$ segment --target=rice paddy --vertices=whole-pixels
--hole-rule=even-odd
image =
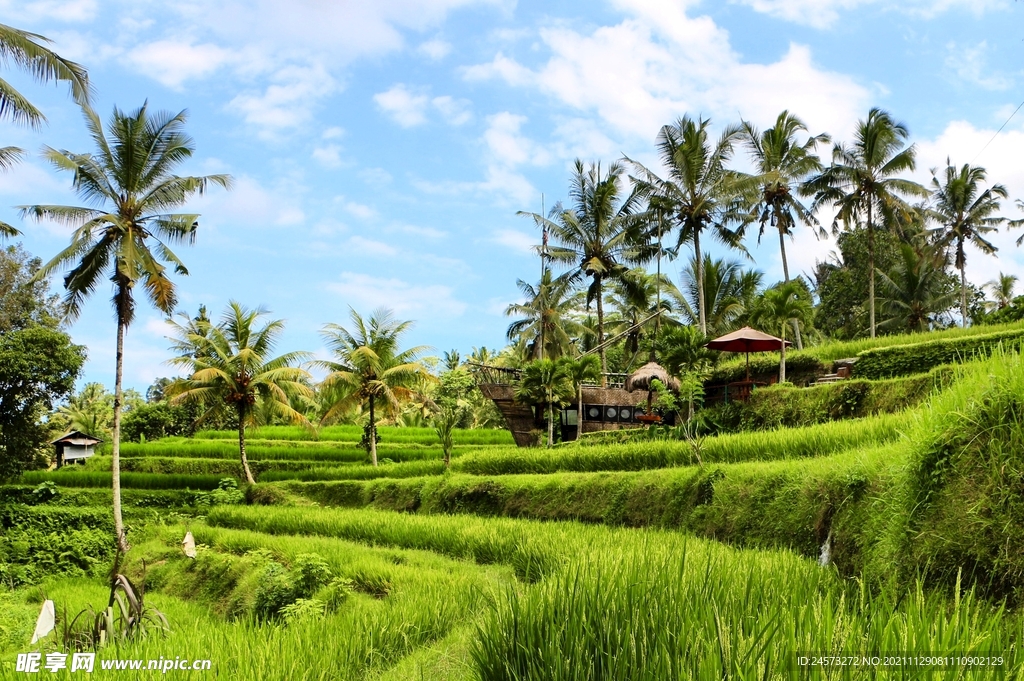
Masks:
[[[919,471],[935,469],[936,443],[954,430],[987,457],[993,451],[969,424],[985,424],[985,404],[1016,414],[1010,400],[1024,383],[1024,364],[999,356],[964,370],[954,387],[914,410],[806,427],[688,439],[566,445],[549,450],[514,449],[507,432],[458,432],[451,470],[446,471],[432,430],[382,428],[381,466],[366,466],[358,428],[264,428],[250,442],[249,455],[259,483],[243,493],[222,481],[237,476],[237,445],[228,431],[124,446],[124,481],[132,547],[124,571],[146,587],[146,602],[168,615],[171,632],[100,649],[98,659],[210,659],[210,671],[95,671],[96,678],[368,680],[534,681],[706,679],[1011,679],[1024,677],[1024,620],[1013,555],[952,572],[936,569],[955,538],[934,499],[943,499],[941,489],[922,503]],[[56,640],[27,645],[44,594],[70,613],[105,605],[104,561],[72,562],[106,531],[110,459],[98,455],[84,467],[24,475],[19,485],[3,488],[15,510],[0,516],[0,575],[19,588],[0,592],[0,670],[11,671],[18,653],[55,650]],[[990,538],[1017,518],[1015,497],[1007,490],[1004,506],[985,511],[993,521],[966,531]],[[27,560],[59,537],[66,559],[47,574],[26,572]],[[930,554],[920,531],[946,527],[949,541]],[[1006,453],[990,476],[1019,476],[1016,454]],[[191,530],[198,548],[194,561],[180,550],[184,533]],[[982,578],[981,570],[1004,570],[1001,582]],[[1014,420],[1000,441],[1017,443]],[[822,661],[847,660],[848,665],[823,667]],[[77,678],[65,669],[52,678]]]

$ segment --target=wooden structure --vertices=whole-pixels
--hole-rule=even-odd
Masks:
[[[563,441],[575,439],[582,428],[582,433],[640,427],[644,425],[638,417],[644,414],[645,409],[637,405],[638,397],[627,392],[623,387],[626,379],[626,374],[605,374],[607,387],[585,384],[582,389],[583,399],[582,419],[578,413],[578,403],[572,403],[558,413]],[[473,364],[471,368],[482,394],[493,401],[505,420],[518,447],[528,447],[537,445],[536,432],[544,430],[545,410],[517,402],[514,397],[515,389],[521,374],[520,370]]]
[[[83,463],[94,454],[95,445],[100,444],[102,440],[78,431],[72,431],[51,442],[55,448],[55,459],[57,469],[67,464]]]

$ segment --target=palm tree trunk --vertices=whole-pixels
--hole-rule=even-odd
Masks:
[[[607,387],[607,366],[606,349],[603,345],[604,341],[604,322],[602,280],[599,275],[595,279],[597,298],[598,332],[598,344],[602,375],[601,383],[602,387]]]
[[[370,419],[369,442],[369,448],[372,465],[377,466],[378,464],[376,442],[375,417],[375,406],[374,395],[369,395],[369,415]]]
[[[548,402],[548,446],[549,448],[553,446],[553,403],[550,399]]]
[[[962,325],[963,329],[967,327],[967,294],[966,290],[965,257],[963,250],[963,239],[958,240],[958,249],[957,258],[960,265],[961,293],[961,303]]]
[[[252,474],[247,458],[245,443],[245,420],[246,416],[244,402],[239,402],[238,411],[238,431],[240,454],[240,458],[244,475],[248,484],[255,484],[255,480]]]
[[[699,229],[694,229],[693,233],[697,283],[698,302],[697,300],[699,325],[702,336],[707,336],[707,330],[705,304],[704,268],[700,246]]]
[[[784,282],[788,283],[790,279],[789,271],[784,238],[785,235],[783,229],[779,229],[780,249],[782,264],[784,272]],[[798,350],[803,350],[801,334],[796,320],[792,320],[793,327],[796,346]]]
[[[876,334],[875,315],[875,278],[874,255],[874,234],[872,216],[872,205],[869,201],[868,208],[867,236],[868,238],[869,298],[869,330],[870,338],[875,338]]]
[[[117,328],[116,351],[115,386],[113,410],[112,455],[112,489],[114,524],[118,548],[122,553],[129,550],[123,521],[122,508],[120,470],[120,447],[121,413],[123,398],[122,387],[124,338],[125,328],[123,321],[119,317]]]
[[[581,378],[578,388],[578,401],[577,424],[577,440],[581,439],[582,434],[583,416],[583,395],[582,390],[583,384]]]
[[[785,335],[786,325],[784,321],[781,328],[781,337],[782,341],[780,348],[780,368],[779,381],[780,385],[786,382],[786,352]]]

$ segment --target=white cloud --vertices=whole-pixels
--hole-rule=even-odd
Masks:
[[[484,179],[477,181],[439,181],[416,180],[413,184],[421,190],[429,193],[458,195],[464,193],[492,195],[503,205],[524,205],[537,196],[537,190],[519,169],[522,165],[542,166],[551,163],[553,159],[549,151],[523,134],[521,128],[527,121],[526,117],[505,111],[487,117],[488,125],[482,137],[482,142],[486,150],[485,156],[486,166]]]
[[[403,84],[397,84],[388,90],[375,94],[373,98],[380,109],[402,127],[413,127],[426,122],[426,110],[429,100],[425,94],[417,94]]]
[[[325,140],[330,140],[337,139],[344,136],[345,132],[343,128],[336,126],[326,128],[321,135],[321,138]]]
[[[186,80],[202,78],[211,74],[236,58],[230,51],[209,43],[195,45],[188,41],[168,40],[160,40],[135,47],[127,55],[128,61],[141,73],[149,75],[168,87],[179,91]]]
[[[316,147],[312,153],[312,157],[322,165],[327,168],[338,168],[343,165],[340,153],[342,148],[335,144],[329,144],[322,147]]]
[[[424,89],[413,89],[403,84],[396,84],[388,90],[375,94],[373,98],[378,107],[395,122],[406,128],[417,126],[427,122],[428,109],[432,108],[438,112],[447,123],[457,126],[467,123],[472,119],[469,100],[457,99],[447,95],[430,98]]]
[[[432,98],[431,102],[434,108],[438,110],[447,123],[456,126],[462,125],[472,120],[472,114],[470,110],[470,101],[463,99],[455,99],[450,96],[440,96]]]
[[[747,5],[756,11],[788,21],[821,29],[832,27],[843,13],[868,4],[880,5],[886,9],[903,12],[908,14],[930,18],[953,9],[965,9],[976,15],[981,15],[990,10],[1007,7],[1005,0],[902,0],[897,1],[873,0],[732,0],[740,4]]]
[[[499,229],[494,232],[492,236],[491,241],[519,254],[533,254],[539,239],[538,235],[533,235],[514,229]]]
[[[367,310],[379,307],[388,307],[401,316],[426,314],[432,318],[461,316],[466,311],[466,304],[454,298],[452,288],[448,286],[418,282],[412,283],[395,278],[381,278],[359,273],[343,272],[337,281],[326,284],[325,289],[340,296],[344,303],[358,310]]]
[[[359,171],[358,176],[365,182],[371,185],[378,186],[391,183],[393,179],[392,175],[387,171],[382,168],[375,167],[373,168],[366,168]]]
[[[521,133],[521,128],[528,118],[507,112],[502,112],[488,117],[488,127],[483,136],[483,140],[496,163],[507,166],[516,166],[525,164],[536,165],[545,165],[551,162],[551,154],[541,145],[537,144]]]
[[[282,131],[304,125],[312,118],[313,110],[319,101],[337,89],[336,83],[322,64],[312,63],[305,66],[294,65],[281,68],[271,76],[271,83],[261,92],[246,92],[238,95],[228,104],[228,108],[241,113],[246,121],[259,128],[261,136],[273,138]]]
[[[269,188],[251,176],[242,175],[236,176],[231,192],[214,192],[193,201],[193,208],[202,213],[201,223],[211,224],[223,232],[233,231],[237,225],[245,233],[255,228],[278,226],[291,226],[303,223],[306,217],[299,200],[303,188],[284,182]]]
[[[452,45],[445,41],[438,39],[434,39],[420,44],[417,51],[432,60],[437,61],[442,59],[450,53],[452,49]]]
[[[467,79],[499,78],[514,86],[535,88],[577,112],[593,113],[618,136],[626,135],[646,140],[652,140],[661,126],[687,111],[733,120],[737,113],[760,124],[771,121],[785,107],[799,114],[813,130],[827,129],[839,136],[853,128],[858,114],[867,106],[871,92],[844,74],[825,71],[814,64],[809,48],[794,43],[780,60],[767,64],[745,62],[730,46],[728,34],[707,17],[688,17],[683,5],[635,0],[618,0],[616,5],[632,16],[618,24],[583,33],[563,24],[540,29],[539,38],[550,55],[546,62],[532,70],[499,52],[490,63],[464,69]]]
[[[26,2],[22,0],[0,0],[0,12],[5,16],[5,23],[14,20],[20,23],[25,22],[30,23],[45,19],[54,19],[66,22],[83,22],[92,20],[96,15],[98,4],[95,0],[38,0]]]
[[[376,210],[369,206],[352,201],[348,201],[344,203],[344,208],[347,212],[356,217],[362,219],[369,219],[374,217],[378,214]]]
[[[959,79],[987,90],[1007,90],[1013,86],[1013,79],[998,71],[994,71],[988,67],[986,55],[988,51],[987,41],[983,41],[973,46],[960,46],[955,43],[948,43],[947,48],[946,67],[955,74]]]
[[[369,239],[357,235],[351,237],[348,241],[347,247],[354,254],[361,257],[365,256],[376,257],[393,257],[398,254],[398,250],[392,246],[383,242]]]
[[[422,32],[441,24],[450,11],[476,4],[496,4],[495,0],[390,0],[386,2],[358,2],[354,0],[343,0],[336,2],[303,2],[283,3],[278,0],[226,0],[216,3],[195,0],[180,3],[180,11],[194,21],[232,40],[267,44],[272,49],[292,52],[298,45],[306,53],[318,53],[331,58],[332,62],[345,62],[358,57],[379,55],[401,49],[404,45],[403,30]]]
[[[405,224],[396,224],[385,227],[385,231],[392,233],[398,233],[407,235],[432,239],[440,239],[446,237],[447,233],[436,228]]]

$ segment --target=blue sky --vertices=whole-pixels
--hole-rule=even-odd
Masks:
[[[539,266],[529,247],[539,236],[516,210],[537,210],[564,197],[572,159],[612,161],[625,154],[656,167],[653,144],[659,128],[684,114],[709,116],[716,125],[746,119],[766,127],[784,107],[801,116],[812,130],[843,140],[871,106],[881,106],[906,123],[919,150],[919,181],[946,161],[979,163],[1016,198],[1024,196],[1024,113],[1019,113],[993,143],[984,146],[1024,97],[1024,7],[1009,0],[739,0],[723,3],[616,0],[601,2],[514,2],[505,0],[235,1],[0,0],[0,22],[45,34],[60,53],[86,66],[97,89],[96,108],[105,120],[113,107],[187,110],[198,152],[182,173],[228,172],[236,179],[232,192],[215,191],[189,206],[202,214],[198,243],[179,252],[192,274],[178,279],[182,309],[193,314],[200,303],[218,313],[230,299],[266,307],[288,323],[280,348],[323,352],[317,331],[326,322],[346,323],[349,305],[364,313],[384,304],[417,323],[407,340],[441,350],[503,345],[506,305],[517,298],[516,278],[535,280]],[[48,259],[67,243],[69,231],[52,224],[19,224],[15,204],[74,202],[69,177],[56,174],[33,153],[45,144],[78,152],[90,151],[80,113],[59,88],[38,85],[5,71],[50,119],[40,131],[0,125],[5,142],[33,150],[32,159],[0,177],[0,219],[22,226],[26,249]],[[157,376],[168,375],[165,325],[156,311],[143,305],[126,342],[125,385],[143,389]],[[85,378],[112,384],[114,325],[108,291],[100,289],[69,331],[91,350]],[[1014,244],[1017,234],[1001,234],[999,259],[970,252],[967,276],[980,285],[1002,271],[1024,275],[1024,259]],[[805,232],[790,248],[791,269],[806,272],[835,247]],[[747,245],[770,282],[782,277],[775,242],[757,248],[754,236]],[[1009,203],[1004,214],[1021,217]]]

